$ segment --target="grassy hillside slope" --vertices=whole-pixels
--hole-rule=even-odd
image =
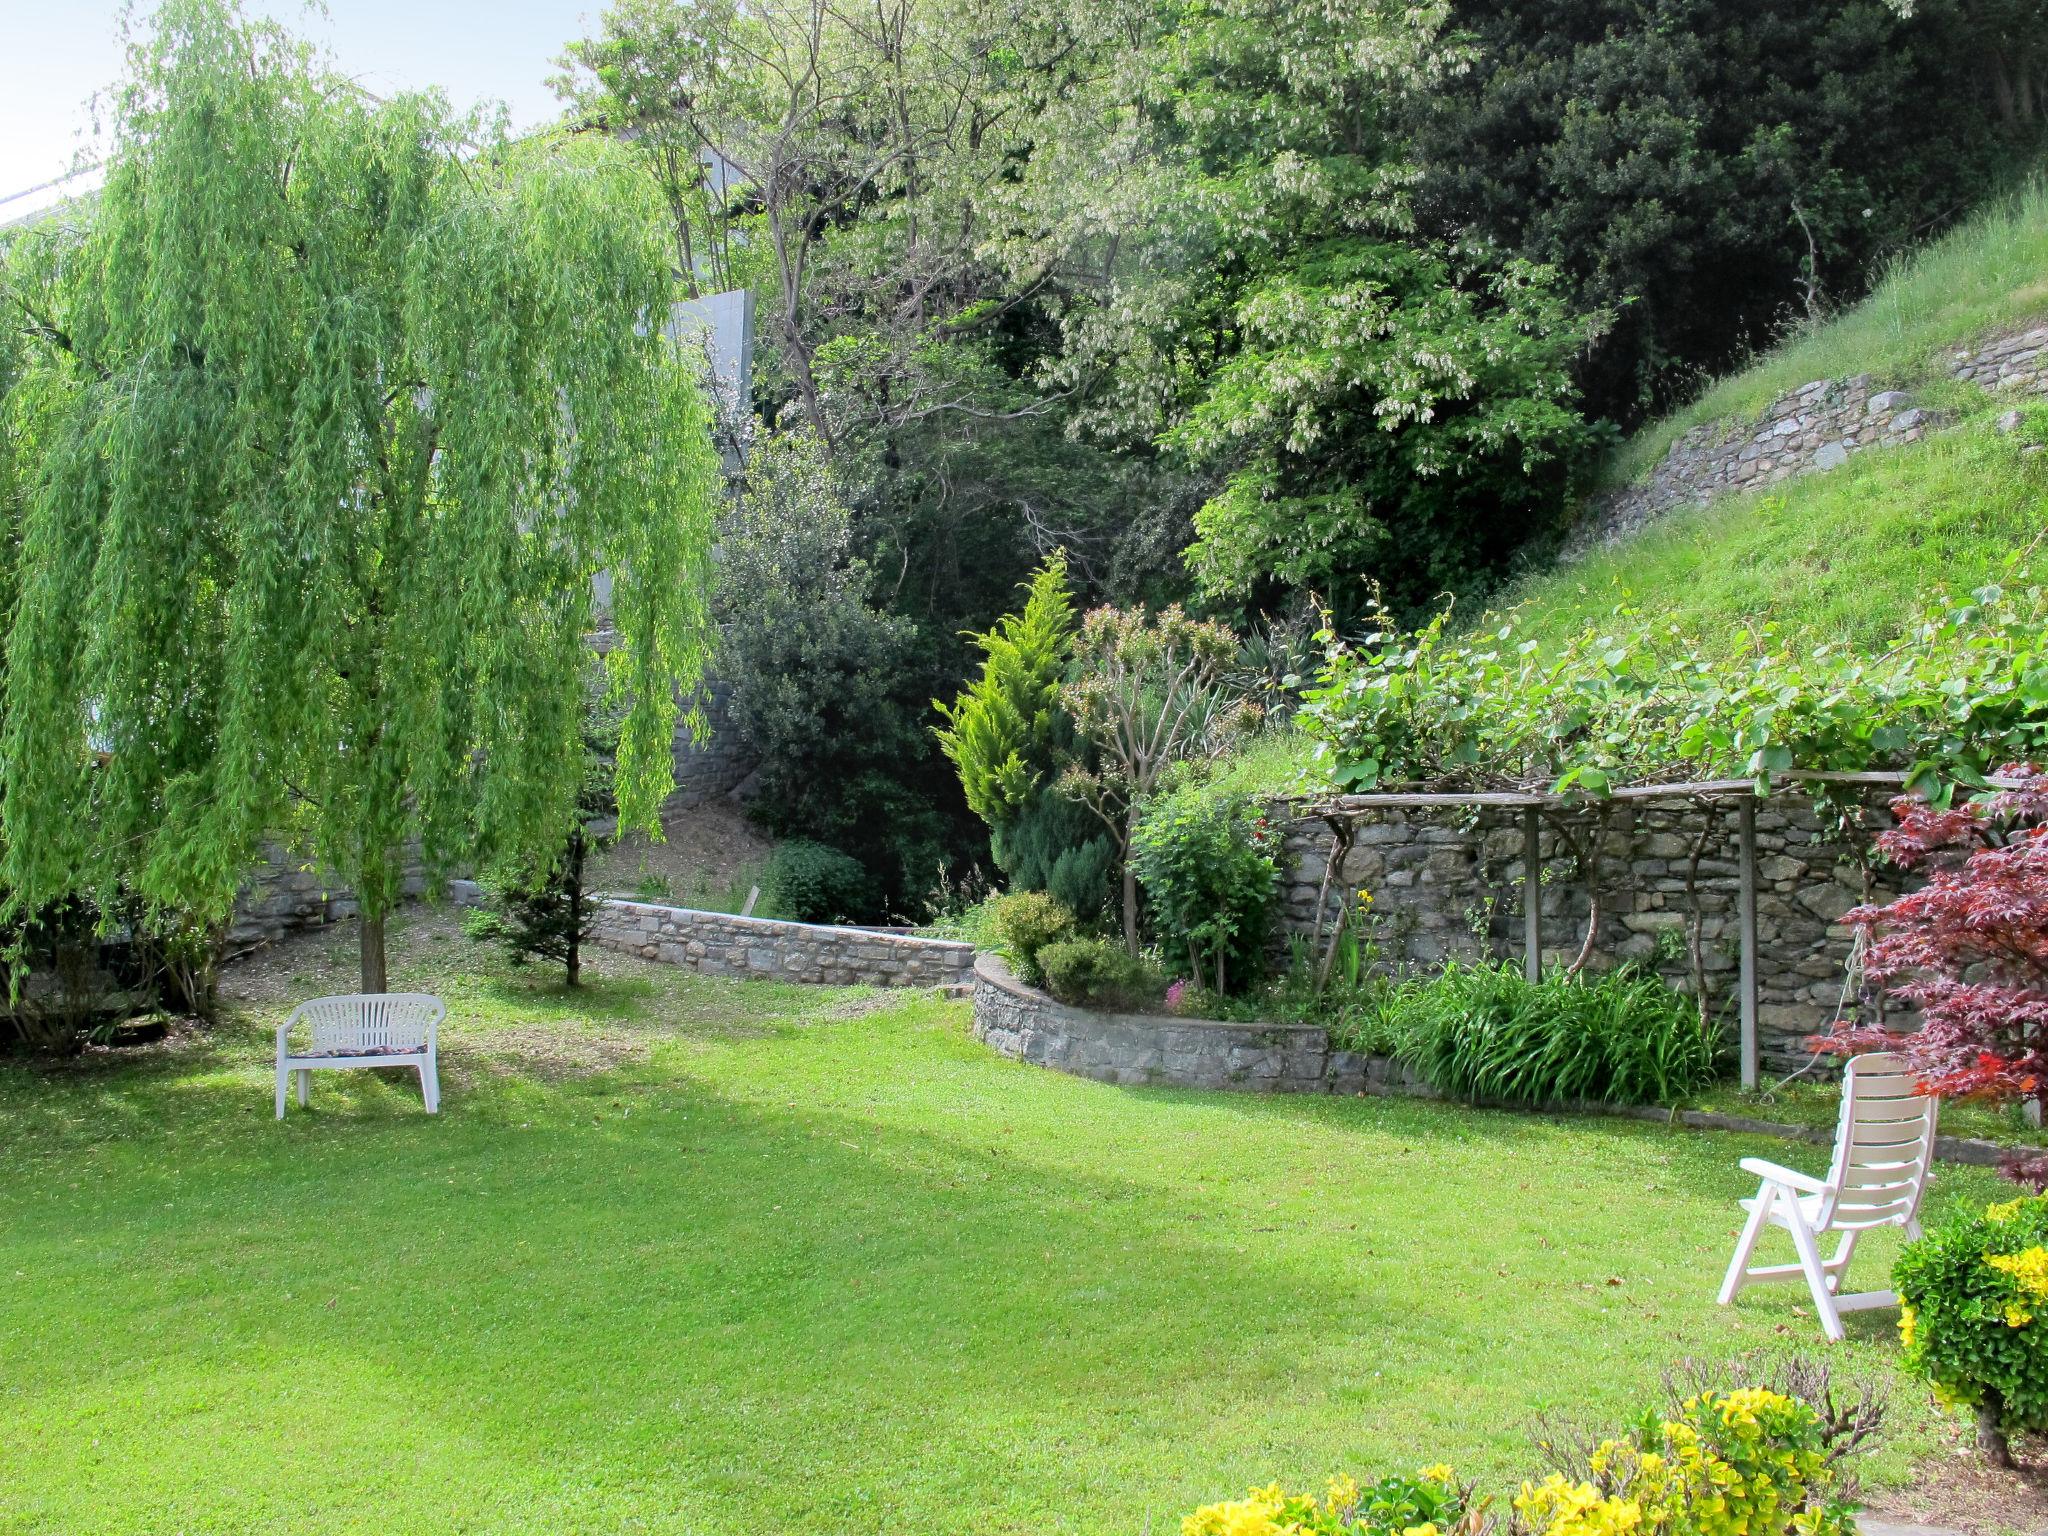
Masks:
[[[1887,386],[1914,385],[1923,403],[1949,413],[1953,424],[1916,444],[1865,450],[1835,472],[1799,476],[1762,493],[1721,498],[1709,507],[1673,514],[1616,547],[1523,579],[1492,605],[1517,608],[1538,635],[1559,637],[1626,606],[1676,621],[1705,638],[1774,623],[1803,639],[1881,645],[1941,591],[1958,594],[2033,566],[2047,576],[2048,496],[2048,452],[2027,453],[2028,445],[2048,443],[2048,403],[1999,398],[1947,378],[1944,354],[1987,333],[2048,319],[2048,182],[2038,181],[1895,267],[1867,301],[1714,386],[1691,407],[1647,429],[1619,452],[1608,479],[1620,484],[1653,466],[1677,436],[1700,422],[1755,417],[1777,397],[1811,380],[1868,373]],[[1999,432],[1997,419],[2019,405],[2021,429]]]
[[[1943,377],[1940,352],[1985,333],[2048,315],[2048,179],[2037,177],[2017,194],[1986,209],[1936,241],[1894,264],[1863,302],[1822,325],[1796,335],[1745,370],[1716,382],[1689,406],[1639,432],[1619,451],[1609,469],[1609,483],[1624,483],[1647,473],[1682,433],[1703,422],[1757,414],[1775,398],[1814,379],[1870,373],[1883,385],[1897,387]]]
[[[1703,638],[1773,623],[1804,638],[1876,645],[1889,639],[1939,591],[1963,594],[1988,581],[2008,579],[2048,543],[2048,452],[2026,454],[2026,443],[2048,441],[2048,405],[2029,406],[2020,432],[2000,433],[1993,422],[2009,405],[1984,402],[1951,429],[1904,448],[1867,450],[1836,471],[1791,479],[1763,494],[1723,498],[1707,508],[1673,514],[1617,546],[1530,579],[1504,598],[1539,637],[1557,638],[1599,621],[1622,605],[1671,619]],[[2048,575],[2048,560],[2033,562]]]

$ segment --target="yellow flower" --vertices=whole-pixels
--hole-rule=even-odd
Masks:
[[[1903,1345],[1909,1348],[1915,1343],[1917,1321],[1917,1309],[1910,1304],[1901,1304],[1898,1327]]]
[[[2004,1311],[2004,1321],[2009,1328],[2020,1328],[2032,1321],[2034,1315],[2018,1302],[2006,1304]]]
[[[1421,1469],[1419,1476],[1424,1480],[1436,1482],[1448,1485],[1456,1479],[1453,1468],[1448,1463],[1437,1463]]]
[[[1402,1536],[1438,1536],[1438,1527],[1432,1522],[1429,1522],[1405,1528]]]
[[[1992,1204],[1986,1207],[1985,1215],[1988,1220],[2001,1223],[2011,1220],[2015,1217],[2026,1202],[2026,1197],[2020,1197],[2007,1202]]]
[[[1359,1486],[1352,1477],[1345,1475],[1330,1478],[1325,1497],[1326,1509],[1333,1514],[1339,1514],[1352,1509],[1357,1505],[1360,1495]]]
[[[2016,1255],[1986,1254],[1985,1261],[1989,1267],[2013,1276],[2024,1296],[2037,1299],[2048,1299],[2048,1249],[2037,1245]]]

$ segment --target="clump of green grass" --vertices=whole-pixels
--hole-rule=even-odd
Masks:
[[[1600,551],[1521,583],[1502,598],[1535,638],[1555,640],[1607,619],[1617,607],[1635,607],[1702,637],[1725,636],[1733,643],[1767,622],[1802,640],[1869,646],[1886,644],[1942,588],[1960,596],[1987,582],[2007,580],[2048,528],[2048,454],[2025,454],[2027,443],[2048,440],[2048,407],[2027,406],[2022,431],[2000,434],[1994,419],[2011,406],[1977,394],[1956,425],[1899,448],[1866,450],[1835,471],[1794,477],[1765,492],[1724,498],[1705,508],[1675,512],[1613,549]]]
[[[1943,375],[1940,353],[1984,334],[2048,313],[2048,181],[2037,176],[2012,196],[1985,209],[1943,237],[1893,263],[1865,300],[1825,323],[1794,336],[1750,366],[1709,386],[1696,401],[1638,433],[1619,450],[1607,469],[1608,483],[1625,484],[1647,472],[1682,434],[1700,423],[1758,415],[1772,400],[1810,381],[1869,373],[1883,385],[1898,387]]]
[[[1466,1099],[1537,1105],[1557,1103],[1673,1104],[1713,1082],[1721,1043],[1702,1029],[1695,1004],[1651,973],[1625,969],[1590,975],[1551,971],[1532,983],[1515,964],[1449,964],[1442,972],[1401,984],[1383,1005],[1398,1055],[1442,1093]]]

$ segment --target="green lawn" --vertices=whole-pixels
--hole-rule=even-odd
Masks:
[[[1526,1470],[1531,1412],[1562,1404],[1618,1419],[1674,1360],[1820,1346],[1793,1290],[1754,1291],[1732,1312],[1711,1305],[1751,1152],[1815,1163],[1815,1150],[1633,1123],[1515,1117],[1413,1103],[1119,1090],[1008,1063],[973,1041],[961,1003],[701,980],[608,957],[598,983],[574,1001],[429,924],[398,942],[398,980],[445,994],[444,1114],[429,1120],[405,1079],[334,1073],[315,1083],[313,1109],[273,1122],[266,1031],[285,999],[335,985],[349,958],[318,938],[235,983],[253,1001],[211,1038],[52,1069],[0,1066],[0,1531],[14,1532],[1162,1532],[1190,1505],[1275,1476],[1296,1481],[1444,1459],[1494,1484]],[[1861,1314],[1836,1358],[1850,1374],[1888,1376],[1895,1356],[1889,1314]],[[1902,1388],[1882,1475],[1896,1479],[1935,1434],[1919,1393]],[[1944,1171],[1939,1199],[1991,1194],[1988,1175]]]

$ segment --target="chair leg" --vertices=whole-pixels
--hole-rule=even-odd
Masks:
[[[1767,1182],[1761,1185],[1755,1207],[1750,1213],[1738,1239],[1735,1251],[1717,1299],[1719,1305],[1730,1305],[1746,1281],[1749,1262],[1757,1242],[1768,1220],[1775,1197],[1775,1186]]]
[[[438,1113],[439,1096],[437,1065],[431,1056],[422,1061],[418,1068],[424,1104],[429,1113]]]
[[[288,1079],[289,1074],[280,1057],[276,1070],[276,1092],[275,1096],[276,1118],[281,1121],[285,1118],[287,1103]]]
[[[297,1073],[297,1099],[301,1108],[306,1107],[309,1101],[310,1069],[299,1069]]]
[[[1845,1289],[1847,1269],[1851,1261],[1859,1233],[1854,1230],[1842,1233],[1835,1255],[1827,1262],[1831,1290],[1838,1295]]]
[[[1787,1213],[1787,1224],[1811,1293],[1814,1305],[1826,1335],[1832,1341],[1840,1342],[1846,1336],[1814,1234],[1807,1224],[1795,1200]]]

